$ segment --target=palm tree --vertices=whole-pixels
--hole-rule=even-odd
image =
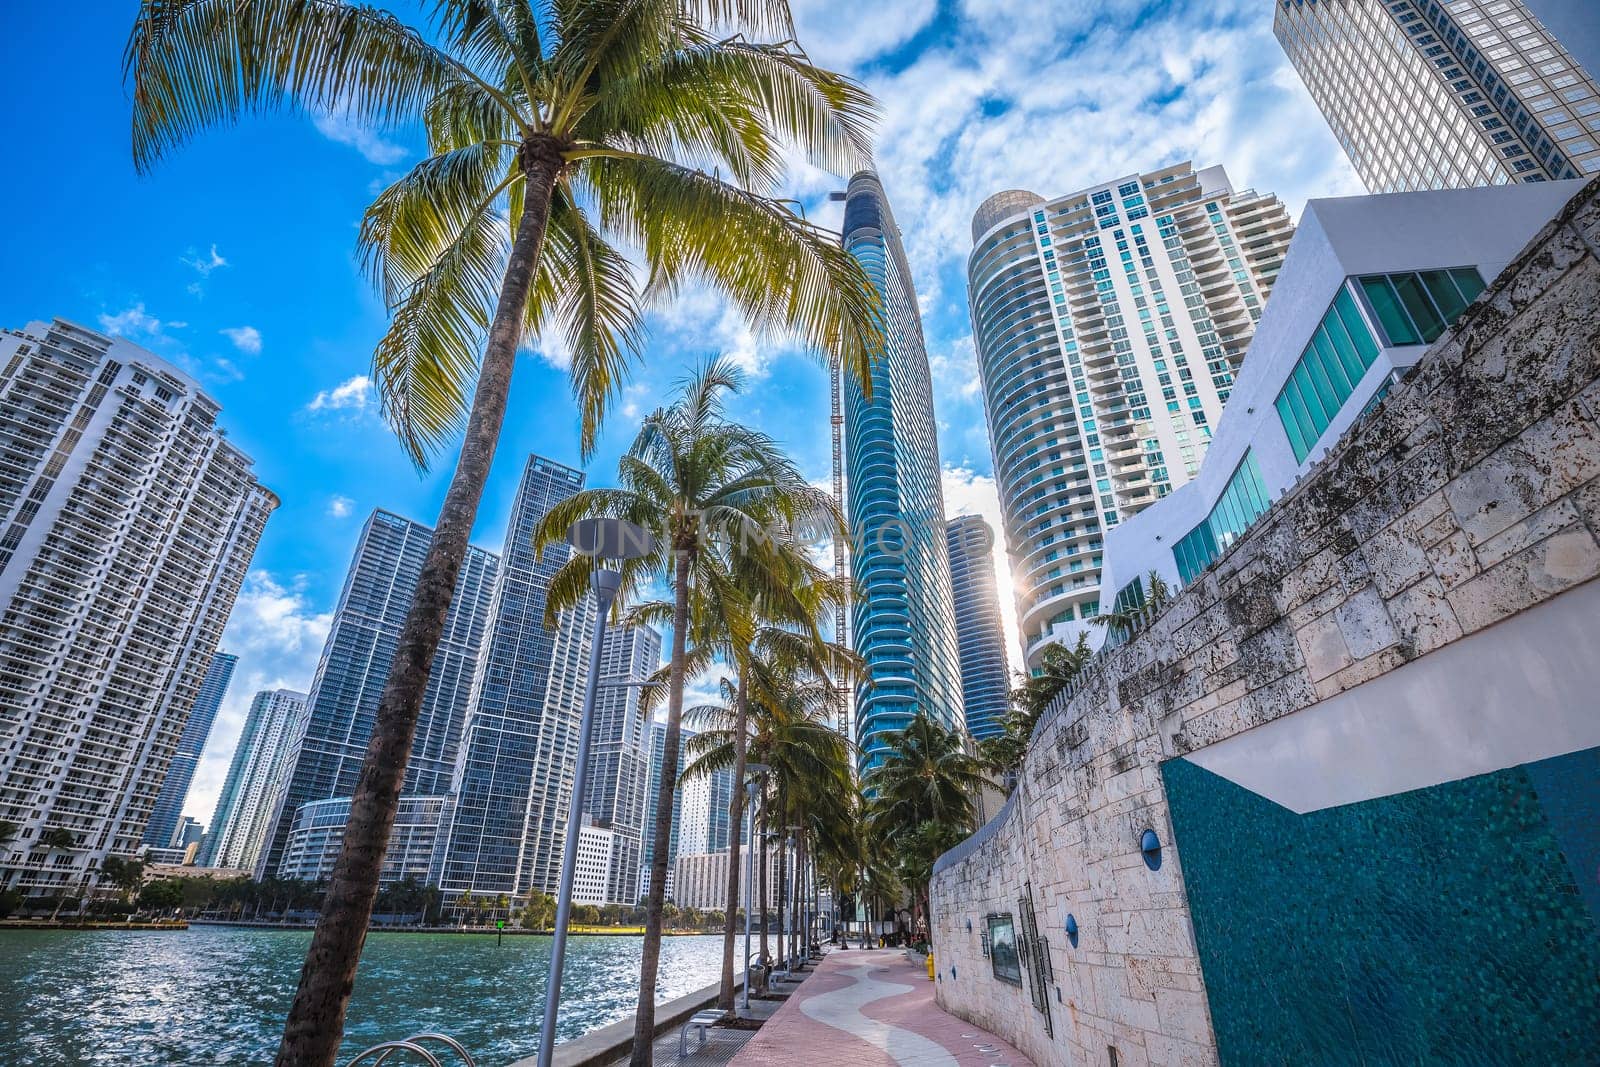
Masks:
[[[440,0],[431,41],[382,10],[336,0],[143,0],[124,55],[133,104],[133,156],[142,173],[208,126],[233,124],[249,113],[296,106],[376,124],[421,123],[430,156],[379,196],[362,220],[360,253],[394,314],[374,356],[373,373],[386,415],[419,467],[463,434],[463,442],[380,703],[340,854],[278,1053],[279,1065],[333,1063],[431,664],[504,420],[516,351],[528,330],[559,336],[569,351],[585,456],[641,345],[641,300],[670,296],[688,282],[708,282],[760,329],[791,332],[809,348],[832,353],[864,381],[882,341],[880,302],[856,259],[776,196],[790,152],[838,173],[867,161],[873,101],[857,83],[812,65],[796,44],[788,0]],[[635,247],[647,269],[641,293],[619,241]]]
[[[1086,634],[1080,632],[1074,645],[1051,644],[1043,651],[1038,672],[1023,679],[1011,694],[1012,708],[1003,721],[1003,733],[978,743],[979,751],[984,763],[1001,777],[1008,793],[1012,787],[1026,754],[1027,747],[1039,718],[1052,702],[1076,680],[1093,656]]]
[[[750,754],[770,768],[761,816],[761,828],[800,826],[802,839],[812,837],[824,826],[831,835],[841,818],[841,802],[851,794],[850,746],[830,724],[833,705],[832,667],[847,677],[859,668],[859,660],[840,646],[825,642],[814,651],[770,633],[764,653],[746,660],[747,700],[739,705],[701,705],[686,713],[698,731],[689,749],[697,757],[685,774],[705,774],[737,765],[741,740]],[[767,879],[763,870],[758,883],[762,894],[761,915],[765,920]],[[780,893],[788,881],[788,868],[780,853]],[[766,927],[762,923],[762,955],[767,956]],[[788,946],[780,946],[780,956],[788,955]]]
[[[1151,570],[1143,578],[1142,587],[1138,589],[1138,601],[1122,608],[1100,613],[1091,620],[1094,624],[1110,629],[1115,636],[1123,640],[1130,638],[1150,625],[1173,598],[1171,588],[1157,570]]]
[[[732,794],[729,805],[730,826],[740,827],[747,801],[742,784],[746,776],[750,685],[753,675],[760,682],[778,672],[806,667],[821,675],[851,678],[858,668],[855,654],[823,639],[817,623],[833,605],[848,599],[848,585],[813,563],[804,546],[792,540],[793,531],[772,531],[782,550],[756,562],[744,553],[731,556],[735,581],[711,588],[691,610],[692,627],[691,648],[686,654],[691,670],[708,667],[713,658],[733,668],[735,675],[719,683],[733,712]],[[734,966],[742,876],[742,843],[737,832],[730,839],[726,900],[722,921],[724,941],[718,1007],[727,1012],[734,1008]],[[639,606],[632,614],[635,621],[658,622],[670,620],[671,604],[659,601]],[[763,574],[746,574],[740,569],[754,563],[751,569],[764,571],[774,566],[788,568],[789,577],[774,583]],[[754,632],[748,645],[735,637]]]
[[[741,376],[725,359],[710,359],[684,381],[678,400],[646,417],[632,446],[619,463],[620,488],[584,490],[550,508],[533,535],[537,550],[559,540],[574,521],[593,516],[617,517],[658,533],[651,553],[621,564],[622,589],[629,592],[650,576],[665,575],[672,593],[672,641],[668,667],[668,714],[663,741],[653,864],[641,965],[641,981],[632,1063],[641,1067],[650,1065],[663,902],[685,682],[691,668],[689,643],[696,625],[694,607],[733,602],[748,588],[775,599],[792,575],[790,539],[780,534],[804,521],[820,522],[842,537],[844,524],[830,497],[812,487],[771,438],[726,419],[723,396],[740,388]],[[551,580],[546,621],[585,598],[592,561],[576,555]],[[747,646],[753,638],[749,616],[741,613],[728,618],[734,643]]]
[[[941,852],[973,831],[976,811],[974,799],[989,784],[977,759],[967,753],[958,731],[948,730],[920,712],[902,732],[892,736],[884,761],[867,773],[862,784],[872,795],[869,818],[873,835],[881,841],[895,842],[897,851],[913,862],[900,864],[913,890],[913,902],[920,915],[926,915],[927,881],[935,855],[927,859],[926,871],[918,859],[942,842]]]

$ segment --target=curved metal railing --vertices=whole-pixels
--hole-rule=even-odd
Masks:
[[[368,1064],[372,1067],[379,1067],[396,1054],[406,1052],[419,1056],[428,1067],[445,1067],[445,1063],[435,1053],[425,1046],[424,1042],[435,1042],[445,1046],[453,1052],[452,1060],[458,1057],[466,1067],[477,1067],[468,1052],[457,1040],[443,1034],[423,1032],[402,1039],[383,1042],[362,1051],[347,1063],[346,1067]]]

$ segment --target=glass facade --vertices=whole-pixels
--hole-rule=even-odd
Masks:
[[[996,534],[982,516],[968,515],[951,519],[947,526],[947,543],[952,581],[961,672],[964,714],[968,733],[975,739],[981,740],[1003,732],[1003,721],[1010,705],[1010,680],[992,549]]]
[[[1278,0],[1275,33],[1370,191],[1393,192],[1588,177],[1600,172],[1600,87],[1520,0]]]
[[[597,827],[612,831],[605,900],[631,904],[636,901],[649,769],[640,689],[608,686],[604,683],[623,680],[644,681],[659,666],[662,642],[660,634],[648,626],[611,627],[606,635],[600,670],[602,685],[596,692],[591,754],[587,780],[585,812]]]
[[[204,840],[196,860],[198,866],[253,871],[272,825],[275,799],[289,771],[297,737],[304,731],[307,695],[289,690],[259,691],[253,699]]]
[[[279,796],[271,831],[256,861],[259,878],[276,875],[296,811],[305,803],[353,794],[375,722],[377,709],[432,537],[431,528],[379,509],[368,519],[358,544],[312,684],[305,728]],[[495,555],[472,547],[459,573],[445,632],[433,661],[408,765],[406,787],[408,793],[439,794],[449,787],[498,565]]]
[[[237,656],[218,651],[212,656],[159,793],[143,838],[143,843],[154,848],[179,847],[174,839],[191,782],[217,713],[224,698],[237,661]]]
[[[1423,344],[1434,342],[1485,287],[1476,268],[1465,267],[1356,278],[1362,301],[1382,336],[1376,336],[1358,306],[1349,282],[1342,286],[1276,399],[1275,405],[1297,460],[1303,462],[1356,389],[1381,348]]]
[[[1126,177],[1050,201],[1015,189],[989,198],[973,218],[974,249],[968,261],[970,311],[1025,656],[1034,667],[1046,643],[1100,632],[1087,624],[1099,611],[1103,534],[1195,476],[1294,231],[1277,198],[1232,188],[1220,167],[1199,170],[1183,162],[1156,172]]]
[[[1231,476],[1225,490],[1205,520],[1183,537],[1172,549],[1182,582],[1188,585],[1231,545],[1270,505],[1270,498],[1253,453],[1249,451]]]
[[[489,610],[489,617],[451,787],[453,802],[438,884],[450,899],[462,893],[523,896],[530,891],[556,892],[576,759],[577,734],[593,618],[593,599],[586,597],[581,608],[563,616],[555,630],[545,628],[545,612],[550,582],[570,556],[566,545],[550,545],[539,559],[532,546],[533,530],[552,505],[583,488],[584,473],[533,455],[526,465],[513,507]]]
[[[844,407],[849,519],[852,531],[852,573],[860,593],[853,607],[852,646],[866,661],[867,678],[857,687],[855,725],[862,771],[881,763],[889,735],[904,729],[919,712],[950,728],[962,728],[961,680],[931,384],[916,295],[899,234],[880,183],[874,174],[853,176],[845,200],[844,247],[861,263],[883,300],[887,346],[874,367],[870,398],[853,377],[847,378]]]

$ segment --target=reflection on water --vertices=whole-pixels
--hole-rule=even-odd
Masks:
[[[128,1067],[270,1064],[310,937],[309,932],[196,927],[184,932],[0,931],[0,1065]],[[438,1030],[460,1039],[481,1065],[499,1067],[536,1052],[551,939],[509,935],[499,947],[494,936],[374,933],[368,938],[352,1001],[341,1062],[368,1045],[423,1030]],[[568,944],[559,1037],[562,1041],[632,1014],[637,996],[640,937],[573,937]],[[658,990],[661,1000],[675,998],[715,981],[720,971],[720,936],[665,937]]]

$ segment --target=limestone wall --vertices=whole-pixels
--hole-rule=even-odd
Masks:
[[[1600,506],[1600,185],[1597,181],[1580,193],[1424,358],[1415,375],[1395,391],[1137,639],[1102,656],[1077,688],[1042,718],[1014,798],[983,831],[941,860],[931,889],[940,1004],[1004,1037],[1042,1063],[1109,1064],[1186,1064],[1218,1061],[1217,1033],[1207,990],[1239,975],[1203,974],[1201,952],[1162,768],[1171,761],[1213,768],[1305,755],[1304,737],[1272,734],[1268,724],[1338,718],[1322,732],[1388,729],[1387,701],[1406,712],[1392,720],[1422,733],[1397,735],[1391,782],[1352,799],[1428,785],[1598,744],[1590,730],[1600,719],[1600,696],[1572,715],[1573,693],[1600,694],[1600,655],[1562,653],[1562,641],[1600,586]],[[986,914],[1020,913],[1025,895],[1035,910],[1045,958],[1024,971],[1021,987],[997,979],[982,949]],[[1453,671],[1442,651],[1455,645],[1471,662],[1490,662],[1502,645],[1519,651],[1494,707],[1468,707],[1457,739],[1448,727],[1462,696],[1430,702]],[[1497,745],[1509,728],[1527,735],[1535,751],[1495,762]],[[1367,683],[1386,676],[1408,682],[1375,706]],[[1406,743],[1438,756],[1444,769],[1416,767],[1402,756]],[[1360,769],[1341,768],[1337,788],[1360,790]],[[1489,629],[1524,613],[1544,626],[1509,627]],[[1160,839],[1159,855],[1140,852],[1146,828]],[[1581,911],[1563,918],[1592,940]],[[1043,973],[1043,1013],[1030,983]],[[1546,706],[1564,701],[1565,715],[1545,715]]]

